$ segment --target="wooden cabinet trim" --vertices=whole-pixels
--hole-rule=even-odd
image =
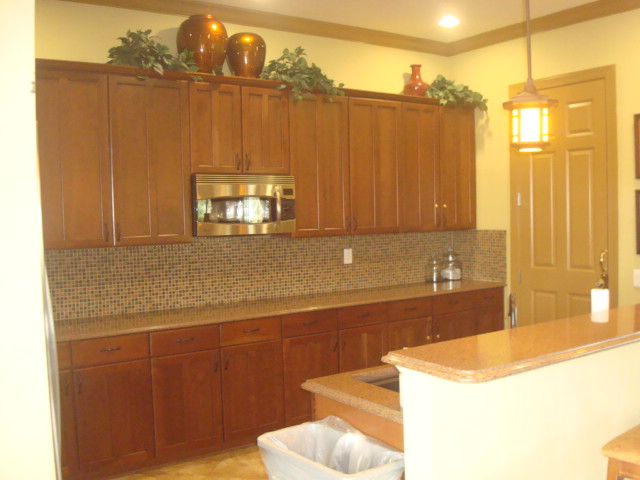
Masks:
[[[342,308],[338,310],[338,325],[340,329],[350,328],[375,324],[384,323],[388,320],[387,303],[374,303],[372,304],[368,304]]]
[[[219,327],[216,325],[209,325],[201,327],[184,328],[160,332],[152,332],[150,335],[150,350],[153,357],[159,356],[193,352],[217,348],[219,345]]]
[[[282,327],[283,337],[292,337],[332,331],[337,330],[337,311],[334,309],[309,312],[303,312],[282,316]]]
[[[220,346],[226,346],[237,345],[249,343],[262,342],[281,338],[281,316],[225,323],[220,326]]]
[[[433,301],[431,297],[423,297],[425,298],[420,298],[390,302],[388,305],[388,317],[390,322],[415,318],[426,317],[432,315],[432,309]]]
[[[75,341],[71,343],[72,355],[72,361],[75,368],[103,365],[120,362],[146,358],[149,356],[149,335],[146,333],[135,334]]]

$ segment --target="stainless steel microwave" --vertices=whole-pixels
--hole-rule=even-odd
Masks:
[[[287,233],[295,231],[295,184],[293,176],[193,174],[194,213],[194,236],[242,235]]]

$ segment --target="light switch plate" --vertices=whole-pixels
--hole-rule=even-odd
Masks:
[[[640,287],[640,269],[634,269],[633,272],[633,286],[636,287]]]
[[[352,264],[353,260],[352,255],[352,249],[350,248],[346,248],[344,249],[343,250],[343,263],[346,264]]]

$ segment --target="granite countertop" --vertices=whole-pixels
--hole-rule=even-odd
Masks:
[[[194,326],[243,320],[309,311],[337,308],[372,303],[383,302],[486,289],[505,286],[501,283],[466,280],[436,284],[422,283],[382,287],[341,292],[316,294],[246,302],[128,314],[59,321],[55,321],[56,341],[68,341]]]
[[[583,315],[443,342],[390,352],[382,359],[387,363],[460,383],[481,383],[531,370],[640,340],[640,304],[597,313]]]
[[[366,382],[366,380],[374,380],[398,375],[397,369],[387,365],[337,374],[308,380],[302,384],[302,388],[308,391],[331,399],[400,424],[403,423],[398,393]]]

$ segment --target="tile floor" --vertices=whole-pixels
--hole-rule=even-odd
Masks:
[[[124,476],[116,477],[110,480],[268,480],[257,445],[219,453],[189,461],[153,468]]]

